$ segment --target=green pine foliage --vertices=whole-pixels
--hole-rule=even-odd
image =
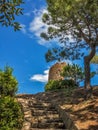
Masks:
[[[0,100],[0,130],[18,130],[22,127],[23,117],[23,116],[20,105],[19,105],[15,99],[9,96],[5,96],[7,97],[1,97]]]
[[[41,37],[42,37],[46,40],[56,39],[57,37],[58,43],[62,43],[61,44],[58,48],[53,47],[53,49],[48,50],[48,51],[45,56],[47,61],[50,62],[48,61],[67,59],[73,60],[78,59],[84,58],[84,68],[85,76],[84,85],[86,89],[91,89],[90,74],[90,63],[92,59],[95,56],[98,43],[98,0],[46,0],[47,4],[47,13],[44,13],[43,17],[42,18],[43,22],[48,25],[48,27],[47,32],[45,32],[41,33]],[[89,49],[90,51],[91,52],[86,55],[85,50],[86,50]]]
[[[0,22],[2,26],[10,26],[14,27],[14,29],[15,31],[20,29],[21,28],[19,23],[15,21],[16,16],[18,16],[22,14],[23,14],[23,9],[21,8],[21,4],[23,4],[23,0],[0,0]]]
[[[6,96],[14,96],[17,91],[18,87],[17,88],[18,83],[16,79],[12,74],[13,73],[13,69],[7,66],[6,66],[4,70],[5,71],[0,70],[0,95],[3,96],[3,95]]]
[[[85,77],[83,69],[78,65],[77,64],[73,64],[71,65],[70,64],[66,65],[63,69],[63,72],[61,74],[64,78],[73,79],[78,86],[79,84],[79,82],[83,81]]]
[[[77,87],[76,83],[72,80],[50,80],[45,86],[45,91],[52,91],[66,89],[64,90],[69,90],[77,88]]]
[[[83,81],[84,81],[85,77],[85,74],[83,68],[76,64],[72,64],[72,65],[69,64],[67,65],[63,68],[63,72],[60,74],[66,79],[72,79],[77,85],[78,87],[79,85],[79,83]],[[94,72],[94,71],[90,73],[90,78],[93,78],[95,76],[96,72]]]
[[[4,70],[0,70],[0,130],[20,130],[20,129],[22,126],[23,118],[23,114],[21,105],[17,102],[15,98],[15,93],[17,92],[18,86],[17,88],[18,82],[15,77],[14,78],[12,71],[13,73],[13,69],[7,66],[6,66]]]

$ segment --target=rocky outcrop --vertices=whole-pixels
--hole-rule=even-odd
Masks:
[[[49,76],[48,80],[57,80],[62,79],[64,78],[60,75],[63,69],[63,67],[67,64],[64,62],[59,63],[61,62],[55,64],[50,68],[49,72]]]

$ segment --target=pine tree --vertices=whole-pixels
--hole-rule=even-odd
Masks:
[[[51,50],[45,55],[49,62],[49,60],[53,60],[59,58],[59,59],[62,58],[66,59],[69,57],[72,59],[78,59],[84,56],[84,64],[85,76],[85,85],[84,85],[86,90],[91,89],[90,78],[90,62],[94,56],[96,52],[96,48],[98,45],[98,1],[96,0],[52,0],[47,0],[47,7],[48,13],[45,13],[43,16],[43,22],[49,26],[47,32],[48,33],[42,33],[41,36],[42,37],[47,40],[54,39],[52,38],[56,38],[60,41],[58,42],[62,43],[62,44],[60,49],[56,49],[56,51],[52,51],[54,50],[54,48]],[[83,49],[84,50],[89,48],[90,52],[88,55],[85,56],[84,55]]]
[[[19,23],[15,21],[16,16],[20,16],[18,15],[23,14],[22,12],[24,10],[20,7],[23,2],[23,0],[0,0],[0,22],[2,26],[10,26],[14,27],[14,29],[15,31],[20,29],[21,28]]]

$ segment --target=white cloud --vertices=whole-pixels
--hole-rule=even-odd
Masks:
[[[46,83],[48,80],[48,76],[49,70],[45,70],[44,73],[45,74],[37,74],[33,75],[30,79],[32,81],[36,81]]]
[[[29,25],[29,30],[32,36],[33,33],[38,39],[38,43],[42,45],[46,45],[46,41],[40,37],[40,34],[43,32],[47,32],[48,26],[47,24],[43,23],[42,18],[43,14],[48,12],[47,11],[45,8],[43,8],[39,10],[35,9],[33,12],[35,16],[34,18]]]
[[[26,35],[30,37],[28,38],[36,39],[38,44],[39,44],[46,47],[51,47],[53,45],[57,44],[57,39],[52,40],[48,41],[47,41],[44,39],[40,37],[40,35],[42,32],[46,32],[47,34],[47,30],[49,26],[50,25],[48,25],[44,23],[43,24],[42,18],[43,14],[48,12],[45,8],[45,7],[40,9],[38,9],[40,10],[36,9],[30,12],[25,13],[26,16],[33,16],[33,18],[31,22],[30,21],[29,25],[25,26],[27,25],[21,24],[22,29],[21,27],[21,29],[22,33],[26,34]]]
[[[45,7],[38,10],[36,9],[33,11],[32,11],[35,17],[34,18],[30,23],[29,26],[29,30],[31,34],[31,38],[33,34],[34,35],[37,37],[38,44],[48,47],[50,47],[52,45],[57,44],[58,41],[57,38],[52,40],[47,41],[44,39],[40,37],[40,35],[42,32],[47,33],[47,32],[49,25],[45,24],[42,20],[42,17],[44,13],[48,13],[48,12]],[[52,25],[50,26],[57,28],[56,26]]]
[[[27,25],[21,24],[22,28],[21,31],[25,34],[29,36],[29,38],[36,39],[38,44],[42,45],[46,47],[50,47],[57,44],[58,46],[58,42],[57,38],[52,40],[47,41],[44,39],[40,37],[40,34],[43,32],[47,33],[47,28],[48,30],[49,25],[45,24],[42,20],[42,17],[44,13],[48,13],[48,12],[45,7],[42,8],[38,10],[39,9],[35,9],[32,11],[24,14],[28,16],[33,16],[33,18],[29,24],[30,25],[25,26]]]
[[[35,33],[36,36],[40,36],[40,33],[44,31],[46,32],[48,26],[44,23],[43,23],[42,19],[42,15],[48,11],[46,9],[42,9],[40,10],[36,10],[34,11],[35,17],[30,24],[29,30],[31,31],[29,32]]]

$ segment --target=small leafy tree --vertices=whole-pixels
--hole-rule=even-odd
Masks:
[[[18,83],[15,77],[12,75],[13,69],[7,66],[6,66],[4,70],[5,71],[0,70],[0,95],[3,96],[14,96],[18,88],[17,87]]]
[[[15,21],[15,17],[21,15],[19,14],[24,14],[22,13],[23,9],[19,6],[23,3],[23,0],[0,0],[0,22],[2,26],[10,26],[14,27],[14,29],[15,31],[20,29],[21,28],[19,23]]]
[[[79,85],[79,83],[85,79],[85,74],[83,70],[80,66],[76,64],[72,64],[72,65],[69,64],[67,65],[63,68],[63,72],[60,74],[66,79],[70,79],[74,80],[74,81],[77,85],[78,87]],[[96,72],[94,72],[94,71],[90,73],[90,76],[91,78],[95,76]]]
[[[63,68],[63,72],[61,74],[62,76],[69,79],[73,79],[78,86],[79,84],[79,82],[83,81],[85,76],[82,68],[80,67],[76,64],[70,65],[69,64],[67,65]]]

